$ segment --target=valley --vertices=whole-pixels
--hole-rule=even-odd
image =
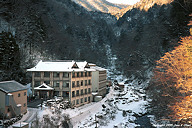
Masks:
[[[191,21],[192,5],[191,0],[141,0],[133,5],[117,4],[111,3],[106,0],[28,0],[24,1],[0,1],[1,8],[0,13],[0,51],[1,55],[0,60],[0,81],[15,80],[25,85],[31,82],[31,75],[25,71],[37,64],[41,60],[85,60],[89,62],[108,69],[108,74],[107,79],[112,82],[116,80],[119,82],[134,81],[130,87],[127,83],[125,89],[122,93],[126,94],[121,97],[114,95],[119,93],[118,91],[111,89],[112,92],[101,101],[90,105],[97,107],[99,111],[92,110],[91,106],[88,110],[81,108],[75,109],[77,116],[70,115],[71,109],[69,112],[73,125],[77,127],[95,127],[95,114],[105,115],[102,120],[98,118],[99,126],[104,127],[112,127],[117,125],[117,127],[135,127],[139,124],[141,128],[144,119],[150,127],[165,124],[175,124],[175,120],[181,123],[186,124],[190,123],[181,117],[182,113],[188,112],[190,105],[186,107],[183,103],[187,103],[191,96],[190,87],[191,71],[189,67],[191,66],[191,36],[190,31],[191,25],[188,23]],[[118,98],[129,98],[126,101],[118,100]],[[179,104],[175,101],[182,99],[183,102]],[[146,100],[141,96],[139,95],[147,95]],[[172,60],[176,63],[171,63],[168,59]],[[141,89],[145,93],[137,92]],[[138,100],[143,103],[137,105]],[[103,103],[107,108],[102,108]],[[172,108],[177,108],[178,113]],[[96,111],[93,114],[88,111]],[[172,117],[172,120],[164,121]],[[81,110],[85,112],[84,114],[80,112]],[[167,66],[168,68],[163,67],[162,65]],[[81,117],[85,119],[80,121]],[[178,56],[175,52],[179,52]],[[133,106],[141,106],[138,108]],[[110,117],[110,121],[106,122]],[[177,70],[177,73],[172,73]],[[44,110],[48,109],[45,106]],[[114,101],[108,102],[110,100]]]

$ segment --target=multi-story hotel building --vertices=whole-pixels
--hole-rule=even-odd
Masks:
[[[89,64],[90,68],[95,70],[96,71],[92,72],[92,92],[93,92],[97,95],[104,97],[106,95],[106,91],[107,79],[106,80],[107,76],[107,70],[103,68],[99,67],[94,64]]]
[[[32,68],[27,70],[28,72],[32,72],[32,91],[33,95],[37,95],[40,98],[51,98],[54,96],[61,96],[66,100],[68,100],[71,104],[71,106],[80,106],[84,104],[88,103],[92,101],[92,74],[95,70],[90,68],[89,64],[85,61],[84,62],[66,61],[48,61],[46,62],[40,61],[36,66]]]

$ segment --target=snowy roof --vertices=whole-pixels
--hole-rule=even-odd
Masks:
[[[97,95],[99,93],[95,92],[92,92],[92,95]]]
[[[95,71],[92,69],[90,69],[88,63],[86,61],[82,62],[76,62],[73,60],[71,61],[49,61],[45,62],[41,61],[34,67],[30,69],[27,69],[27,71],[46,71],[51,72],[49,71],[56,72],[65,72],[80,71]]]
[[[54,89],[44,83],[43,84],[33,89],[36,90],[54,90]]]
[[[107,69],[101,67],[95,66],[90,66],[90,68],[98,71],[106,71]]]
[[[24,122],[19,122],[21,123],[13,124],[12,127],[15,128],[20,128],[28,125],[28,123]]]
[[[17,104],[17,107],[21,107],[22,105],[21,104]]]
[[[2,81],[4,82],[0,82],[0,90],[6,93],[14,92],[23,90],[27,90],[27,88],[23,85],[15,81]]]
[[[89,68],[89,64],[85,61],[83,62],[76,62],[77,66],[80,68]]]
[[[89,66],[96,66],[96,64],[90,63],[89,62]]]

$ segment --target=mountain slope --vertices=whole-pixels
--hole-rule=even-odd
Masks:
[[[0,2],[4,9],[0,16],[12,27],[15,28],[15,36],[16,40],[20,47],[22,56],[22,60],[21,61],[24,68],[35,62],[36,60],[43,59],[68,59],[87,60],[87,61],[105,65],[108,63],[105,55],[106,53],[105,45],[115,41],[113,32],[111,27],[107,24],[105,20],[101,18],[102,14],[91,12],[86,11],[83,7],[81,7],[70,0],[51,0],[47,1],[43,0],[39,1],[32,0],[28,0],[24,2],[20,1],[13,2],[13,1],[6,2],[8,1]]]
[[[169,4],[174,0],[142,0],[133,5],[126,8],[121,9],[119,12],[112,14],[114,15],[119,19],[121,17],[128,11],[132,9],[136,8],[142,11],[142,10],[149,11],[147,10],[155,5],[153,4],[156,4],[162,6],[164,4]]]
[[[117,56],[118,60],[117,59],[118,64],[117,66],[121,72],[125,72],[129,76],[133,74],[140,78],[146,79],[150,70],[152,69],[155,64],[155,61],[159,59],[165,52],[172,50],[175,46],[180,44],[177,43],[181,36],[189,35],[189,30],[187,24],[189,20],[189,15],[190,11],[188,11],[184,8],[183,8],[185,4],[180,1],[180,3],[174,2],[170,4],[164,5],[159,5],[155,4],[154,6],[150,8],[146,11],[135,8],[126,12],[117,22],[118,27],[121,28],[121,32],[119,39],[117,43],[113,44],[113,52],[115,52]]]
[[[141,10],[137,8],[132,9],[128,11],[117,21],[115,17],[110,15],[110,14],[98,12],[90,12],[70,0],[28,0],[24,1],[1,1],[1,7],[0,19],[9,25],[0,24],[5,27],[0,27],[1,28],[7,27],[6,31],[12,31],[20,50],[21,58],[20,62],[23,69],[27,68],[35,64],[39,59],[64,59],[87,60],[88,62],[92,62],[103,67],[109,67],[112,61],[110,57],[105,54],[112,50],[111,56],[117,56],[116,62],[116,66],[122,74],[129,76],[135,74],[136,76],[146,78],[146,72],[151,70],[154,65],[155,60],[162,56],[166,51],[171,50],[173,46],[178,45],[177,42],[180,36],[187,35],[188,33],[186,25],[188,22],[188,12],[180,4],[176,2],[171,4],[163,5],[157,5],[151,0],[152,3],[147,3],[146,6],[151,5],[148,11]]]
[[[114,4],[109,2],[105,0],[71,0],[73,1],[85,8],[89,11],[100,11],[106,13],[111,13],[113,14],[118,12],[123,8],[129,7],[127,6],[129,5],[118,4]]]

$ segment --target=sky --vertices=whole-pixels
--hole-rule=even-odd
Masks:
[[[138,2],[139,1],[141,0],[105,0],[112,3],[121,4],[127,4],[132,5]]]

